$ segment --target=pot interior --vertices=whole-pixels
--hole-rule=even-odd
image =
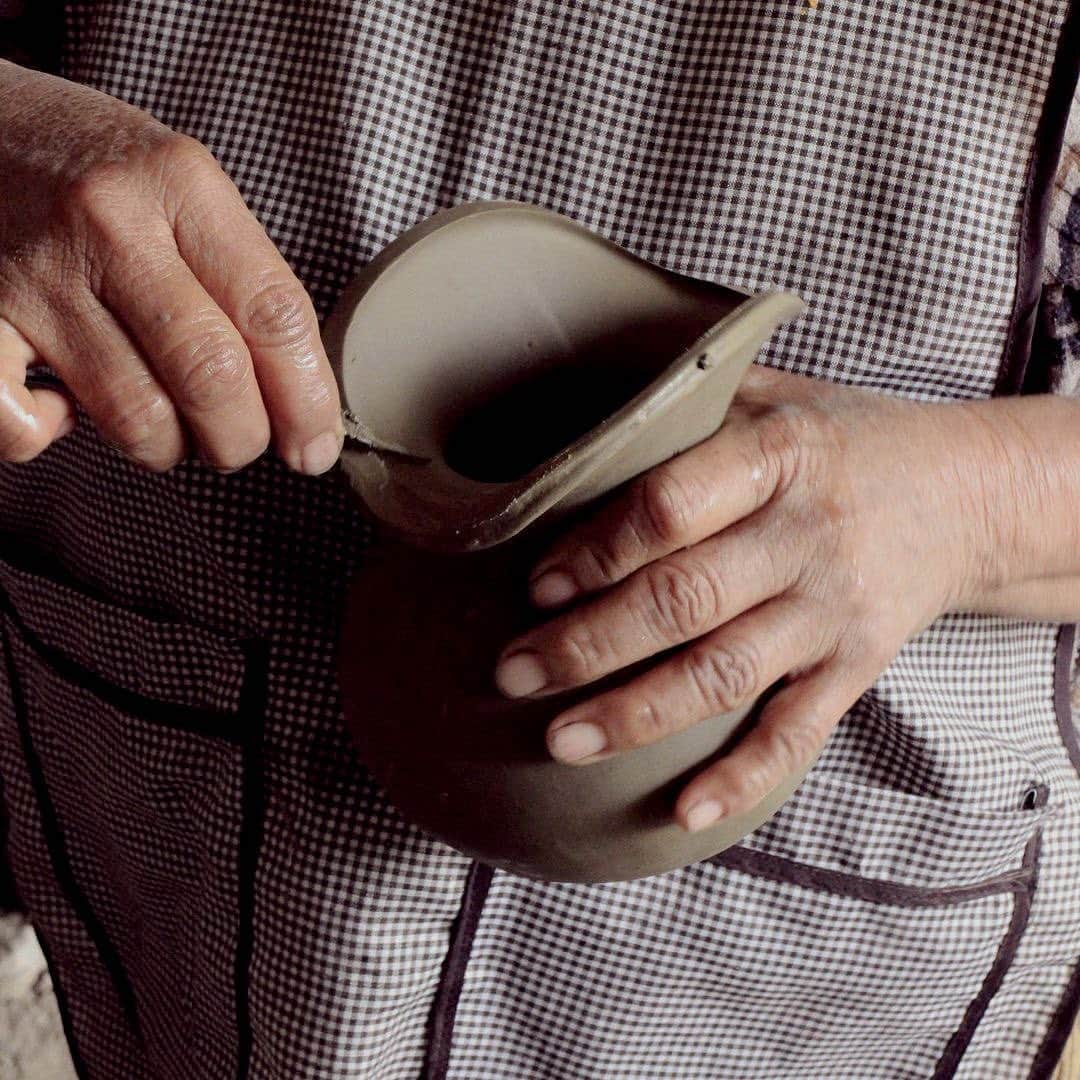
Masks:
[[[573,364],[531,370],[522,378],[491,390],[450,417],[442,453],[447,466],[466,478],[487,483],[503,483],[518,480],[605,420],[645,388],[658,373],[655,358],[635,354],[632,350],[620,347],[582,357]]]
[[[710,282],[691,280],[644,262],[556,214],[509,204],[480,212],[451,211],[437,229],[420,232],[366,272],[362,293],[345,296],[339,349],[343,397],[348,409],[376,439],[426,459],[442,459],[458,474],[474,481],[499,483],[519,479],[617,410],[659,375],[707,330],[747,298]]]

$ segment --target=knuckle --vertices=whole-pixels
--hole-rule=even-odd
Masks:
[[[579,580],[591,587],[606,587],[624,579],[627,575],[647,560],[650,543],[631,514],[626,514],[611,529],[605,529],[588,542],[576,549],[570,559]]]
[[[842,656],[846,664],[853,670],[865,669],[875,677],[893,662],[900,647],[894,636],[888,632],[881,619],[874,614],[855,617],[846,626],[842,638],[835,651]]]
[[[146,162],[147,169],[158,191],[179,189],[185,192],[190,184],[197,188],[210,176],[221,171],[211,151],[194,137],[168,129],[156,142]]]
[[[98,178],[96,174],[79,181],[86,191],[67,204],[65,227],[67,231],[64,246],[68,275],[84,278],[95,294],[106,296],[114,292],[135,296],[144,291],[146,281],[159,275],[163,268],[160,245],[153,243],[155,223],[143,213],[132,209],[131,186],[125,177],[117,179]]]
[[[653,702],[646,698],[632,700],[615,697],[606,708],[607,718],[606,723],[615,745],[622,749],[631,749],[653,744],[671,733],[673,729],[667,717]]]
[[[797,407],[785,405],[776,407],[757,421],[754,427],[757,451],[766,468],[760,472],[762,482],[775,490],[784,490],[789,487],[800,471],[806,446],[806,432],[807,422]]]
[[[313,326],[312,312],[306,295],[298,285],[284,282],[274,282],[257,289],[249,301],[245,314],[245,325],[260,341],[273,345],[287,345],[296,344],[310,337]]]
[[[613,559],[621,564],[636,565],[647,559],[650,549],[649,538],[635,515],[631,513],[624,516],[612,532],[609,547]]]
[[[807,729],[792,723],[780,723],[771,728],[766,746],[767,759],[771,766],[768,771],[770,776],[777,776],[797,771],[811,759],[816,749],[811,732]],[[760,793],[765,794],[770,784],[766,783],[766,790]]]
[[[610,668],[613,658],[613,652],[610,645],[594,627],[586,622],[579,622],[572,628],[566,629],[551,642],[551,654],[562,681],[571,684],[588,682]]]
[[[197,169],[217,168],[217,162],[210,150],[199,140],[182,132],[169,131],[160,144],[161,153],[172,165]]]
[[[696,636],[712,626],[720,613],[722,600],[720,587],[714,572],[705,566],[688,568],[662,563],[651,566],[645,576],[645,616],[653,631],[668,639],[674,634],[681,640]]]
[[[669,547],[683,546],[691,528],[693,516],[693,500],[690,493],[669,467],[661,466],[646,474],[641,483],[639,502],[641,519],[646,532],[662,545]]]
[[[109,442],[132,458],[160,464],[161,457],[157,447],[161,426],[173,418],[172,407],[164,395],[149,385],[149,380],[142,380],[138,383],[129,385],[106,404],[100,424]]]
[[[70,182],[61,199],[59,221],[65,238],[62,247],[71,263],[71,269],[84,274],[93,282],[103,279],[106,264],[110,264],[127,249],[123,239],[128,228],[125,207],[129,201],[130,184],[117,165],[96,168]]]
[[[216,212],[222,182],[228,182],[212,152],[196,138],[169,130],[158,144],[148,164],[152,172],[152,182],[157,194],[161,198],[171,220],[178,223],[187,218],[203,218]]]
[[[188,340],[174,350],[166,362],[174,363],[183,372],[178,394],[188,407],[196,410],[213,409],[235,402],[247,392],[251,385],[252,373],[248,358],[232,334],[222,331],[209,331]]]
[[[760,763],[754,767],[745,769],[732,779],[729,791],[730,800],[740,809],[748,809],[764,798],[775,785],[771,764]]]
[[[133,242],[132,236],[120,237],[99,236],[86,252],[86,264],[88,277],[96,294],[107,304],[114,304],[123,309],[134,302],[144,303],[140,299],[145,293],[145,282],[149,280],[164,281],[171,271],[172,256],[168,249],[155,243],[142,243],[143,238],[150,239],[150,230],[135,230],[140,242]]]
[[[115,163],[96,165],[68,181],[64,192],[63,205],[71,216],[82,218],[89,217],[95,220],[106,210],[113,206],[118,196],[126,186],[125,170]]]
[[[614,546],[606,540],[602,539],[584,544],[575,551],[571,559],[578,580],[599,587],[609,586],[621,580],[624,575],[622,560]]]
[[[130,117],[120,124],[105,123],[101,131],[101,152],[90,163],[78,164],[65,176],[61,189],[63,206],[76,215],[87,210],[95,211],[105,204],[123,216],[128,198],[142,189],[148,176],[153,176],[159,166],[156,159],[162,150],[193,140],[173,132],[158,121],[144,114],[141,119],[132,123]]]
[[[686,662],[689,677],[705,707],[715,713],[733,712],[759,691],[761,680],[761,662],[755,649],[744,643],[729,643],[725,645],[691,650],[687,655]]]

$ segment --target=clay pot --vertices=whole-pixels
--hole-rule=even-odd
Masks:
[[[513,636],[538,619],[525,594],[530,563],[572,517],[624,482],[715,432],[742,376],[771,332],[803,309],[797,297],[779,292],[749,296],[657,268],[552,212],[515,203],[471,203],[437,215],[402,236],[369,265],[343,296],[325,331],[350,423],[342,470],[384,537],[352,583],[340,649],[339,673],[346,718],[364,761],[404,816],[464,853],[509,871],[542,879],[587,882],[624,880],[660,873],[715,855],[769,818],[802,778],[793,775],[751,811],[690,836],[674,823],[671,809],[682,782],[736,739],[750,710],[719,716],[651,745],[582,767],[553,762],[544,744],[545,726],[558,712],[601,687],[526,702],[505,700],[492,683],[495,658]]]

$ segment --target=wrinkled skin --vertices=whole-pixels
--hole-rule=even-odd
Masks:
[[[919,404],[757,367],[750,371],[720,433],[640,478],[589,521],[562,539],[537,565],[530,584],[535,604],[561,613],[508,645],[497,668],[496,682],[508,696],[540,695],[583,685],[666,650],[676,650],[634,679],[564,712],[549,725],[548,748],[559,760],[583,764],[640,746],[751,700],[780,681],[755,726],[736,748],[693,779],[679,797],[675,815],[686,828],[703,828],[723,815],[747,810],[780,781],[812,760],[837,722],[912,636],[945,611],[962,609],[1065,620],[1080,612],[1077,572],[1080,422],[1076,403],[1050,398],[953,404]]]
[[[72,428],[77,399],[105,440],[148,469],[166,470],[193,452],[218,469],[237,469],[258,457],[271,441],[289,466],[311,473],[323,472],[336,461],[343,436],[336,386],[320,341],[315,313],[306,292],[208,151],[124,102],[70,82],[0,62],[0,460],[27,461]],[[69,392],[25,386],[26,368],[43,361],[54,369]]]

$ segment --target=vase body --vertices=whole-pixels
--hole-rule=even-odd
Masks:
[[[772,330],[801,310],[797,299],[782,293],[751,297],[650,266],[552,213],[518,204],[470,204],[423,223],[386,250],[345,294],[325,332],[354,437],[343,455],[344,473],[378,527],[380,542],[351,585],[339,654],[339,678],[347,721],[362,758],[405,816],[459,850],[514,873],[549,880],[589,882],[623,880],[664,872],[716,854],[767,819],[792,792],[804,774],[792,775],[751,811],[690,835],[674,823],[673,805],[682,784],[709,760],[730,748],[752,716],[755,702],[643,747],[585,766],[552,761],[543,738],[548,722],[571,704],[634,676],[633,668],[580,690],[531,701],[504,699],[492,682],[496,657],[509,641],[539,618],[525,595],[530,567],[554,537],[619,485],[715,432],[748,365]]]

